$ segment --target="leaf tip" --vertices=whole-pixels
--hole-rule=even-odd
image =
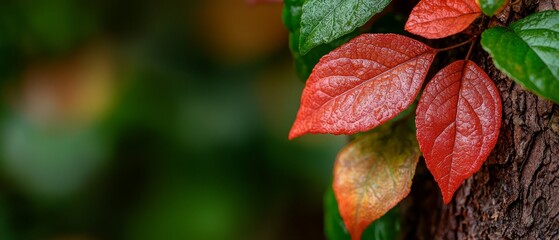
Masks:
[[[357,232],[352,232],[350,233],[351,237],[352,240],[361,240],[362,232],[362,230]]]
[[[459,184],[458,185],[454,184],[444,183],[437,181],[438,185],[439,183],[439,188],[440,188],[444,204],[449,204],[452,200],[455,193],[461,185],[462,184],[464,180],[459,180],[458,182]]]
[[[298,137],[299,135],[300,137],[300,135],[292,133],[291,131],[288,136],[288,140],[292,140]]]
[[[351,240],[361,240],[364,230],[367,228],[370,223],[365,224],[361,224],[353,222],[352,221],[352,226],[348,226],[349,221],[348,223],[344,218],[345,225],[346,223],[346,228],[351,238]]]
[[[443,201],[444,204],[448,205],[451,201],[453,197],[454,193],[454,191],[448,191],[444,193],[442,193]]]
[[[306,132],[302,130],[302,128],[298,125],[301,125],[296,120],[292,127],[290,131],[288,136],[288,140],[292,140],[306,133]]]

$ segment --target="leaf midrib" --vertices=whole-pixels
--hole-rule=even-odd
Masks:
[[[467,99],[463,97],[462,92],[464,81],[465,72],[467,71],[468,67],[468,61],[464,61],[464,63],[461,69],[459,81],[460,81],[460,85],[458,90],[458,94],[455,113],[453,119],[454,120],[449,126],[454,123],[454,136],[452,145],[453,149],[451,155],[452,153],[450,168],[447,185],[447,191],[450,191],[450,186],[451,186],[450,182],[455,168],[455,161],[456,143],[458,132],[458,127],[457,120],[458,112],[461,107],[460,100],[464,99],[468,106],[473,109],[473,108]],[[473,111],[478,123],[481,123],[478,114],[474,111]],[[477,160],[482,152],[478,152]],[[483,132],[483,126],[482,129],[482,136],[485,136]],[[485,145],[484,139],[481,140]],[[471,165],[469,169],[472,169]]]
[[[469,13],[461,14],[456,16],[446,17],[437,18],[426,21],[420,22],[415,23],[418,25],[420,25],[427,24],[432,22],[439,21],[447,19],[452,19],[461,18],[470,15],[478,15],[482,13],[480,12],[472,12],[474,13]]]
[[[322,104],[317,108],[315,109],[321,109],[326,105],[338,98],[348,93],[349,92],[354,90],[369,82],[374,80],[374,79],[386,74],[392,70],[401,66],[411,61],[419,58],[425,56],[423,55],[432,54],[436,54],[436,50],[434,49],[428,49],[430,50],[423,53],[398,64],[372,77],[368,79],[367,79],[353,87],[330,99]],[[319,111],[314,111],[312,112],[312,116],[313,120],[317,115]],[[333,75],[331,76],[327,76],[330,77],[347,77],[349,76]],[[329,61],[332,61],[337,59],[333,59]],[[352,76],[350,77],[354,77],[356,76]]]

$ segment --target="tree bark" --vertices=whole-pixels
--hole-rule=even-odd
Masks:
[[[522,88],[495,68],[488,54],[483,51],[481,47],[477,47],[470,58],[483,68],[497,85],[501,95],[503,106],[503,116],[498,143],[480,171],[464,182],[449,205],[443,205],[439,188],[426,169],[424,163],[419,165],[410,196],[401,204],[404,214],[403,231],[402,238],[407,239],[559,239],[559,106],[536,96]],[[559,8],[559,0],[524,0],[507,7],[494,18],[484,17],[479,25],[492,27],[497,25],[505,26],[535,12]]]

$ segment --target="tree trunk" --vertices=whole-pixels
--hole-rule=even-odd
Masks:
[[[480,171],[464,182],[449,205],[443,205],[439,188],[426,169],[423,162],[419,165],[411,194],[401,205],[404,213],[403,239],[559,239],[559,106],[526,91],[495,68],[488,54],[478,47],[472,55],[471,59],[482,67],[495,82],[500,92],[503,105],[503,118],[498,143]],[[495,18],[483,18],[481,25],[493,26],[498,25],[505,26],[535,12],[559,8],[559,0],[525,0],[508,7]]]

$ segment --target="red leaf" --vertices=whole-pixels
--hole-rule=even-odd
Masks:
[[[481,10],[474,0],[421,0],[413,9],[405,26],[405,29],[410,32],[430,39],[434,39],[446,37],[460,32],[467,28],[480,14]]]
[[[498,91],[494,84],[481,68],[471,61],[466,62],[461,60],[453,63],[438,72],[426,87],[420,100],[416,112],[417,138],[428,168],[432,173],[442,192],[444,202],[449,203],[454,193],[463,181],[478,171],[494,147],[498,138],[501,121],[501,102]]]
[[[413,101],[417,95],[437,51],[422,43],[404,36],[393,34],[363,34],[324,56],[315,67],[307,82],[301,98],[301,105],[295,122],[289,134],[289,140],[307,133],[351,134],[369,130],[389,120],[408,107]]]

